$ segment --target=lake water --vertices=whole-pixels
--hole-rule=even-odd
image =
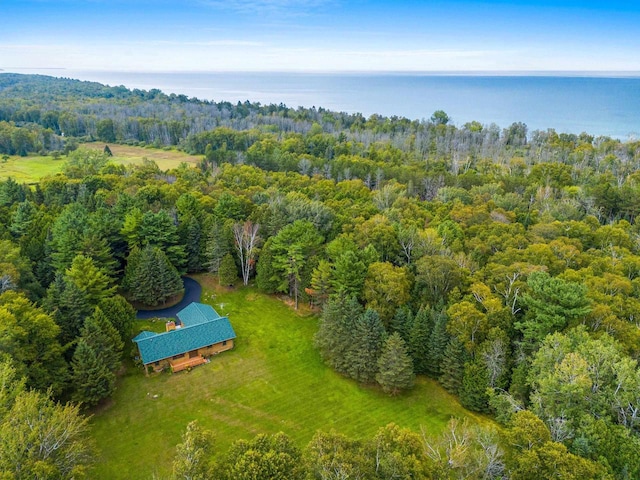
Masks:
[[[351,113],[359,112],[367,116],[376,113],[388,116],[402,116],[412,119],[428,119],[435,110],[445,110],[456,126],[475,120],[485,124],[494,123],[503,128],[514,122],[525,122],[530,130],[553,128],[558,132],[577,133],[585,132],[625,139],[640,137],[640,76],[529,76],[421,74],[306,74],[284,73],[172,73],[90,72],[64,70],[41,72],[50,75],[83,79],[147,90],[157,88],[167,93],[173,93],[217,101],[257,101],[264,104],[283,103],[290,107],[313,106]]]

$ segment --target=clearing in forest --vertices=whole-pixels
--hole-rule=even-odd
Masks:
[[[354,438],[371,437],[379,427],[392,422],[419,431],[422,426],[429,432],[438,433],[452,416],[471,417],[472,421],[487,422],[482,417],[474,416],[462,408],[455,397],[448,394],[434,381],[421,377],[412,391],[398,397],[390,397],[377,388],[362,386],[337,374],[323,363],[312,342],[319,319],[310,313],[298,313],[276,298],[259,293],[253,288],[220,289],[213,277],[204,275],[196,277],[203,285],[202,302],[210,304],[222,315],[228,316],[237,334],[236,346],[233,350],[212,358],[208,364],[177,374],[162,373],[148,378],[129,361],[112,400],[94,413],[92,429],[101,454],[92,476],[105,479],[165,477],[170,470],[175,448],[188,422],[197,419],[202,426],[216,432],[215,450],[223,453],[235,439],[252,437],[258,433],[286,432],[301,448],[305,446],[317,430],[335,430]],[[164,322],[138,321],[138,328],[164,330]]]

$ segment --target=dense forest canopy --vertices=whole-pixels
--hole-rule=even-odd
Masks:
[[[640,207],[640,143],[545,131],[529,132],[522,122],[503,128],[473,122],[455,127],[441,110],[421,121],[250,103],[219,103],[67,79],[4,74],[0,76],[0,154],[66,154],[65,171],[29,187],[10,179],[0,183],[0,305],[1,329],[0,398],[0,434],[18,428],[10,419],[27,409],[28,394],[51,411],[54,399],[94,406],[113,392],[124,344],[131,336],[134,311],[125,298],[153,305],[176,293],[178,274],[207,271],[219,275],[221,284],[252,283],[266,293],[281,293],[323,308],[315,343],[324,360],[341,374],[395,395],[412,386],[416,374],[435,377],[469,409],[490,414],[506,426],[500,455],[490,457],[481,433],[464,433],[479,451],[459,464],[448,460],[446,442],[459,437],[454,424],[444,438],[427,440],[390,426],[365,443],[319,432],[303,455],[284,438],[260,438],[236,445],[221,462],[228,478],[238,478],[249,451],[278,452],[296,475],[326,478],[326,450],[340,451],[339,468],[370,472],[354,478],[389,478],[384,468],[404,470],[403,478],[551,478],[639,478],[640,378],[637,362],[640,351],[640,231],[635,220]],[[138,166],[116,165],[105,154],[76,148],[80,142],[94,141],[181,149],[202,158],[197,169],[183,165],[166,172],[149,160]],[[191,468],[179,459],[193,441],[207,445],[206,435],[191,424],[178,451],[176,470]],[[73,467],[49,458],[30,458],[29,468],[41,468],[45,461],[61,477]],[[14,457],[1,452],[18,451],[19,444],[0,449],[0,472],[15,472]],[[387,448],[384,467],[371,462],[377,444]],[[79,412],[57,405],[76,420]],[[79,449],[78,465],[86,460],[87,451]],[[80,418],[77,437],[86,434]],[[398,455],[413,462],[400,465]]]

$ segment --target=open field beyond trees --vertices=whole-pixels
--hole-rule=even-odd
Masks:
[[[24,157],[13,155],[5,161],[0,160],[0,181],[11,177],[19,183],[33,183],[39,181],[41,178],[61,172],[68,158],[63,155],[56,159],[51,156],[30,155]],[[111,161],[116,164],[133,165],[141,164],[144,158],[154,161],[162,171],[178,167],[183,162],[195,165],[202,157],[195,156],[173,149],[163,149],[113,144],[108,144],[113,154]],[[82,143],[79,148],[102,151],[105,146],[104,142]]]
[[[419,432],[422,427],[429,433],[439,433],[452,416],[469,417],[476,422],[486,422],[484,418],[473,415],[461,407],[455,397],[447,393],[434,381],[421,377],[413,390],[399,397],[390,397],[377,388],[365,387],[342,377],[323,364],[313,345],[313,336],[317,329],[317,317],[307,312],[298,313],[281,301],[258,292],[253,288],[220,289],[213,277],[203,275],[196,277],[203,285],[203,302],[211,304],[220,313],[228,316],[237,334],[236,348],[212,359],[210,363],[187,372],[146,377],[129,362],[110,403],[96,412],[92,420],[93,435],[101,452],[92,477],[104,479],[165,477],[170,470],[174,449],[189,421],[197,419],[202,426],[216,432],[215,452],[225,452],[232,442],[240,438],[251,438],[259,433],[285,432],[302,448],[317,430],[335,430],[354,438],[371,437],[379,427],[392,422]],[[163,322],[140,322],[138,328],[163,330]]]

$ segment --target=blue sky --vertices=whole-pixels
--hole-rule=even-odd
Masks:
[[[578,1],[528,0],[515,2],[503,0],[482,1],[460,0],[437,1],[329,0],[88,0],[0,0],[0,69],[15,71],[29,69],[62,68],[80,70],[159,71],[492,71],[640,71],[640,1]]]

